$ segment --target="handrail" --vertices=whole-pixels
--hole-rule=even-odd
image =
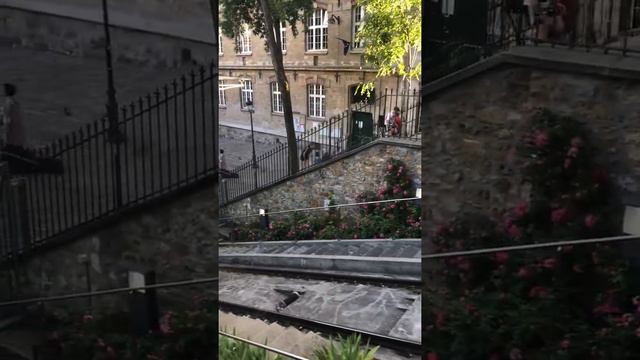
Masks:
[[[232,339],[238,341],[257,347],[261,348],[270,352],[275,353],[279,355],[285,356],[291,359],[298,360],[310,360],[304,357],[287,352],[283,350],[278,349],[265,345],[246,339],[233,335],[227,333],[220,330],[219,333],[221,335]]]
[[[133,287],[119,288],[89,292],[44,297],[34,298],[4,302],[0,302],[0,307],[29,304],[46,302],[82,298],[97,296],[110,295],[118,293],[139,291],[141,290],[166,288],[204,284],[218,281],[218,277],[213,278],[206,278],[180,281],[149,285],[138,287]]]

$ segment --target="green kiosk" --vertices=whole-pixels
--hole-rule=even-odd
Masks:
[[[368,112],[351,111],[351,129],[348,140],[348,148],[349,150],[357,148],[374,140],[374,127],[373,114]]]

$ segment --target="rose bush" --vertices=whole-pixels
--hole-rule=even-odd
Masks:
[[[500,360],[539,359],[637,359],[640,350],[640,288],[627,259],[617,246],[598,244],[513,252],[499,252],[487,255],[448,258],[439,266],[433,266],[427,291],[427,319],[424,336],[430,359]],[[525,160],[524,173],[532,188],[530,199],[525,199],[508,212],[499,216],[465,215],[439,227],[433,238],[435,250],[444,252],[617,235],[619,212],[612,195],[606,172],[594,159],[597,154],[586,132],[577,121],[543,111],[533,119],[530,131],[523,138],[521,153]]]
[[[130,330],[130,314],[126,312],[109,312],[98,315],[84,314],[85,315],[59,313],[47,316],[46,323],[39,324],[49,330],[48,343],[43,353],[52,358],[59,359],[100,360],[116,359],[121,360],[133,360],[210,359],[217,350],[213,347],[217,325],[217,307],[214,301],[197,296],[192,310],[169,312],[164,313],[159,322],[159,329],[144,336],[132,336]]]
[[[258,223],[251,224],[233,229],[231,236],[234,241],[259,241],[331,239],[386,238],[421,238],[421,218],[419,204],[415,202],[401,201],[362,205],[353,216],[341,216],[339,211],[334,210],[321,213],[295,213],[289,216],[272,220],[267,229],[261,229]],[[365,202],[409,198],[415,196],[416,189],[405,164],[401,160],[390,159],[385,166],[384,182],[379,187],[376,192],[367,192],[356,195],[356,202]],[[333,194],[327,194],[332,206],[334,203]]]

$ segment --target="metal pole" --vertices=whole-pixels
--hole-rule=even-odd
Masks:
[[[253,104],[248,102],[247,105],[251,106],[250,107],[249,111],[250,117],[251,135],[252,145],[252,164],[254,175],[254,188],[257,189],[258,187],[257,175],[257,171],[258,167],[256,159],[255,143],[254,134],[253,119],[252,115],[254,110],[253,109]]]
[[[116,97],[116,92],[114,83],[110,34],[109,25],[109,18],[107,0],[102,0],[103,17],[103,21],[105,36],[105,49],[108,87],[107,92],[108,99],[107,106],[107,115],[109,123],[109,128],[108,139],[112,145],[112,150],[114,177],[114,205],[119,208],[122,204],[121,167],[120,164],[120,149],[118,145],[124,141],[123,135],[118,128],[118,105]]]

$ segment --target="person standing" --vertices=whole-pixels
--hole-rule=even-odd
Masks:
[[[220,149],[219,160],[219,168],[222,170],[226,169],[226,164],[224,156],[224,150]]]
[[[17,93],[17,89],[15,85],[7,83],[3,84],[5,99],[2,109],[2,116],[0,120],[0,126],[2,130],[4,145],[15,148],[16,147],[24,148],[26,139],[22,113],[20,105],[15,98]]]

